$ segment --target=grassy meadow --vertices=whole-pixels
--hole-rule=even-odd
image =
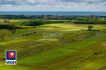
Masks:
[[[9,30],[5,29],[0,29],[0,53],[3,55],[0,55],[0,70],[106,70],[106,25],[104,24],[74,24],[71,22],[65,22],[64,20],[64,23],[55,23],[47,24],[36,26],[19,26],[21,27],[20,29],[16,29],[15,33],[11,33]],[[4,60],[3,62],[2,60],[4,58],[5,58],[5,50],[17,50],[17,65],[6,65]],[[16,25],[21,24],[19,23],[30,21],[28,20],[10,20],[10,23],[14,23]],[[93,30],[92,31],[88,31],[88,26],[91,25],[93,26]],[[2,23],[3,21],[1,18],[0,22]],[[21,21],[23,22],[20,22]]]

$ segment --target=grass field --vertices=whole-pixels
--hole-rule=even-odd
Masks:
[[[4,36],[2,39],[0,36],[0,53],[4,54],[3,55],[1,58],[1,59],[5,57],[5,50],[17,50],[17,65],[5,65],[5,62],[4,62],[0,60],[0,70],[40,70],[106,70],[106,25],[93,25],[94,27],[94,31],[88,31],[87,29],[88,25],[80,24],[46,24],[44,25],[43,25],[35,27],[26,27],[26,29],[17,29],[15,33],[12,33],[7,30],[2,29],[1,31],[0,29],[0,35],[4,34]],[[60,33],[62,35],[57,37],[54,36],[58,36],[56,34],[56,33]],[[46,34],[47,36],[45,37],[42,35]],[[55,33],[55,35],[51,35],[54,33]]]

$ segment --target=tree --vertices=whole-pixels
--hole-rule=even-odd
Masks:
[[[88,27],[88,31],[92,31],[93,27],[94,26],[90,25]]]
[[[0,24],[0,29],[9,29],[7,30],[13,33],[15,33],[16,29],[16,25],[10,24]]]
[[[10,25],[8,28],[9,31],[13,33],[15,33],[16,29],[15,25]]]

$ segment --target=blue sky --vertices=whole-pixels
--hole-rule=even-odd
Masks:
[[[106,12],[106,0],[0,0],[0,11],[97,11]]]

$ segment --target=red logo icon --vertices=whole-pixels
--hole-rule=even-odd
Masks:
[[[8,58],[15,58],[15,53],[13,52],[8,52]]]

